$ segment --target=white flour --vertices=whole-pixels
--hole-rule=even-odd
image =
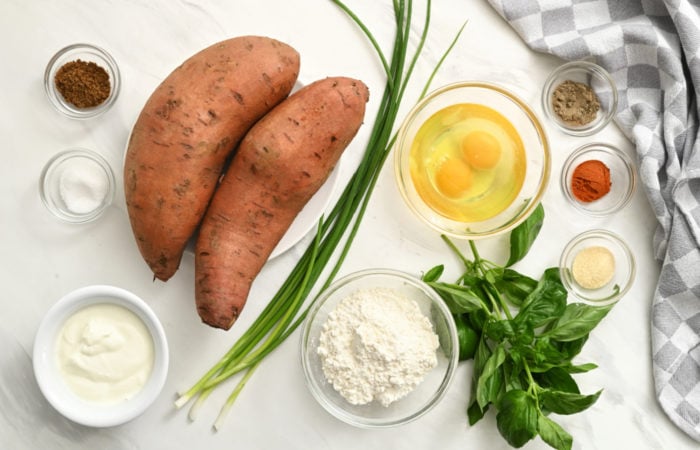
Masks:
[[[348,402],[354,405],[363,405],[375,400],[386,406],[408,394],[422,381],[426,373],[437,365],[436,350],[440,344],[429,320],[420,310],[416,302],[402,296],[396,290],[376,288],[358,291],[341,301],[329,316],[321,332],[317,351],[322,361],[322,368],[327,379]]]

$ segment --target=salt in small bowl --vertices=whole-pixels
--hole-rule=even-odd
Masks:
[[[116,179],[110,165],[104,157],[94,151],[82,148],[76,148],[61,151],[49,160],[41,172],[39,183],[39,191],[41,200],[48,210],[56,217],[65,222],[77,224],[94,221],[102,215],[114,199],[116,188]]]

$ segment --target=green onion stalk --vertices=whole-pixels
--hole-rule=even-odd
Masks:
[[[220,429],[225,417],[243,388],[263,359],[289,337],[304,320],[316,297],[306,302],[312,291],[322,292],[334,279],[347,255],[358,230],[383,165],[396,139],[393,130],[407,85],[427,37],[430,21],[431,1],[427,0],[423,30],[413,55],[409,60],[409,45],[413,11],[413,0],[393,0],[396,23],[396,29],[390,62],[385,56],[372,33],[356,15],[341,0],[331,0],[357,24],[374,48],[386,74],[387,80],[373,127],[361,161],[330,213],[320,219],[314,239],[265,308],[251,325],[217,363],[175,401],[176,408],[180,408],[193,401],[188,417],[193,420],[203,402],[219,384],[240,373],[245,372],[223,406],[214,424],[214,430]],[[420,96],[424,96],[437,70],[455,44],[464,27],[463,25],[431,74]],[[320,280],[325,273],[325,279],[319,288]]]

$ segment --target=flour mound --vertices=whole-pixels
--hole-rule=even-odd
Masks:
[[[428,318],[421,312],[416,302],[401,295],[392,289],[374,288],[356,292],[339,302],[335,310],[330,313],[320,335],[317,351],[322,361],[322,369],[327,379],[348,402],[354,405],[363,405],[376,400],[385,407],[409,394],[437,364],[436,350],[439,346],[439,341]]]

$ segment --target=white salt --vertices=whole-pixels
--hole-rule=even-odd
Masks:
[[[59,181],[59,192],[61,197],[69,211],[75,214],[86,214],[92,212],[100,206],[108,193],[109,185],[103,170],[97,163],[87,160],[76,160],[72,165],[68,167],[61,173]]]

